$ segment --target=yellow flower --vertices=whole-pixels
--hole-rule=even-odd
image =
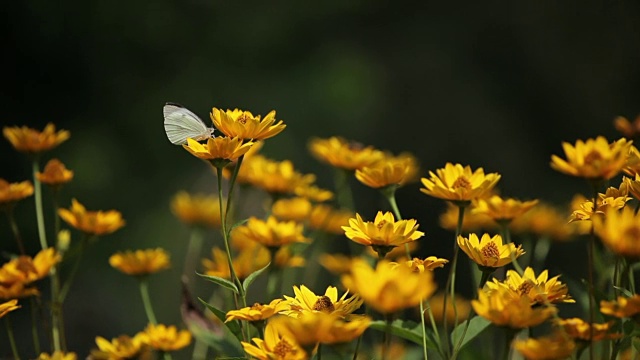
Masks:
[[[387,157],[371,165],[356,169],[355,176],[360,182],[369,187],[374,188],[381,188],[393,185],[401,186],[415,179],[417,172],[417,163],[413,157],[400,157],[402,158]]]
[[[33,194],[34,190],[32,183],[29,180],[17,183],[8,183],[5,179],[0,179],[0,204],[11,204],[18,201],[30,196]]]
[[[445,315],[448,325],[466,320],[470,312],[471,307],[470,302],[459,294],[455,294],[455,309],[450,297],[447,300],[447,304],[446,315],[444,309],[444,293],[439,292],[428,300],[428,305],[430,306],[434,319],[438,324],[442,323]],[[426,320],[430,321],[427,313],[425,312]],[[456,309],[457,311],[457,319],[456,316]]]
[[[512,262],[512,252],[515,258],[517,258],[525,253],[519,244],[516,248],[514,243],[504,244],[501,235],[496,235],[492,237],[486,233],[479,239],[476,234],[471,233],[467,239],[462,236],[458,236],[457,242],[461,249],[477,264],[484,267],[499,268]]]
[[[295,338],[284,334],[270,322],[266,326],[264,336],[264,340],[259,338],[253,338],[252,340],[256,345],[251,344],[243,341],[242,345],[246,353],[254,358],[261,360],[304,360],[308,359],[306,352],[295,342]]]
[[[429,297],[436,289],[436,285],[433,279],[433,273],[428,271],[423,273],[415,272],[409,267],[404,264],[397,265],[384,260],[378,262],[375,269],[371,268],[365,260],[357,259],[352,262],[351,274],[342,275],[341,280],[344,286],[360,296],[366,304],[381,313],[391,313],[418,305],[420,301]]]
[[[428,195],[445,200],[467,202],[480,197],[493,189],[501,177],[498,173],[493,173],[485,174],[483,168],[479,168],[472,172],[470,166],[463,167],[461,164],[455,164],[447,163],[444,168],[436,170],[436,174],[430,171],[430,179],[422,178],[421,181],[425,188],[421,188],[420,191]]]
[[[180,330],[179,332],[175,326],[166,326],[162,324],[154,325],[150,323],[144,331],[146,338],[146,343],[154,349],[166,352],[178,350],[187,346],[191,343],[192,335],[188,330]]]
[[[570,339],[567,335],[558,331],[550,336],[541,337],[537,338],[517,339],[513,342],[513,347],[523,355],[527,360],[556,360],[565,359],[571,356],[576,347],[575,342]]]
[[[297,318],[286,316],[281,316],[275,317],[269,322],[288,337],[295,339],[297,343],[304,345],[344,343],[353,340],[361,335],[368,327],[371,321],[370,317],[364,316],[353,316],[348,320],[343,319],[341,315],[337,313],[315,312],[306,312],[300,314]]]
[[[274,299],[268,304],[263,305],[256,302],[254,305],[237,310],[231,310],[226,313],[226,322],[234,320],[257,321],[265,320],[282,311],[289,310],[289,304],[281,299]]]
[[[489,291],[481,290],[478,293],[478,300],[471,300],[471,304],[476,313],[496,325],[509,327],[513,329],[521,329],[539,325],[553,315],[558,310],[553,307],[540,306],[532,307],[533,304],[529,298],[525,296],[519,296],[505,287],[498,287]]]
[[[38,180],[45,184],[56,187],[69,182],[73,179],[74,175],[73,171],[68,170],[62,162],[55,158],[48,161],[44,168],[44,172],[37,172],[36,176]]]
[[[336,313],[343,317],[353,313],[362,305],[363,301],[358,295],[353,295],[347,298],[348,290],[338,299],[338,292],[336,287],[330,286],[326,289],[324,295],[317,295],[303,284],[299,287],[293,286],[295,297],[291,297],[284,295],[284,297],[290,306],[291,311],[285,312],[288,316],[298,317],[307,312],[317,312]]]
[[[38,290],[32,287],[28,287],[28,285],[41,279],[48,275],[52,267],[61,261],[61,257],[54,248],[48,248],[40,251],[33,259],[29,256],[20,256],[15,258],[4,264],[0,269],[0,298],[7,299],[21,298],[38,294]]]
[[[534,270],[530,267],[526,267],[522,276],[517,271],[511,270],[507,271],[506,281],[501,282],[494,278],[492,282],[487,283],[488,289],[495,289],[498,287],[506,287],[519,295],[517,296],[524,296],[529,298],[532,304],[563,303],[573,303],[575,302],[568,293],[568,287],[558,280],[559,275],[549,279],[547,270],[542,271],[536,278]]]
[[[521,201],[511,198],[503,198],[497,195],[494,195],[487,199],[478,199],[476,207],[472,211],[472,212],[484,214],[491,218],[498,223],[505,222],[509,222],[521,216],[535,206],[538,202],[538,200],[526,201]]]
[[[334,274],[339,275],[347,273],[350,271],[352,263],[352,258],[348,256],[341,254],[321,254],[318,260],[321,265],[330,272]]]
[[[413,219],[395,221],[393,214],[390,212],[383,213],[379,210],[373,222],[364,222],[360,215],[356,213],[356,218],[349,219],[349,226],[342,227],[347,237],[357,243],[367,246],[372,246],[382,257],[392,248],[418,239],[425,234],[417,230],[418,226],[417,221]]]
[[[137,358],[145,349],[145,344],[147,340],[146,334],[142,333],[139,333],[132,338],[126,335],[124,335],[114,338],[110,341],[104,338],[99,336],[94,339],[98,348],[91,351],[91,359],[118,360],[123,360]]]
[[[125,223],[120,212],[114,210],[104,211],[87,211],[86,208],[75,199],[73,199],[71,209],[66,209],[62,208],[58,209],[59,216],[66,222],[73,227],[90,235],[102,235],[112,233],[124,226]]]
[[[310,213],[312,208],[311,202],[305,198],[301,197],[294,197],[296,198],[284,199],[280,199],[273,203],[272,208],[272,214],[277,218],[281,220],[302,222],[302,221],[306,220]]]
[[[251,142],[243,143],[241,138],[236,137],[232,138],[226,137],[217,137],[208,139],[206,144],[202,144],[192,139],[187,139],[187,143],[182,147],[193,155],[204,160],[221,160],[230,162],[237,159],[248,151],[254,143]]]
[[[551,156],[551,167],[560,172],[573,176],[594,180],[607,180],[616,176],[622,169],[625,165],[630,148],[632,142],[623,138],[614,142],[609,144],[605,137],[600,136],[595,139],[587,139],[586,142],[578,140],[574,146],[566,142],[562,143],[563,148],[567,159],[565,160],[555,155]]]
[[[517,234],[528,233],[536,235],[538,237],[548,237],[555,240],[565,240],[573,236],[576,232],[575,225],[567,223],[568,214],[559,210],[555,207],[545,203],[539,203],[524,215],[515,219],[510,225],[512,233]]]
[[[326,139],[314,138],[309,141],[309,149],[312,155],[316,157],[319,161],[326,163],[337,168],[348,170],[354,170],[361,169],[366,166],[369,166],[383,159],[385,155],[382,151],[376,149],[370,146],[365,146],[361,144],[347,140],[341,137],[333,137]]]
[[[323,202],[328,201],[334,198],[334,194],[329,190],[323,189],[311,184],[303,184],[293,189],[296,196],[302,197],[314,202]]]
[[[252,158],[244,172],[245,163],[241,168],[238,178],[240,182],[241,174],[243,183],[248,183],[254,186],[262,189],[271,194],[290,194],[294,193],[296,188],[308,186],[315,181],[315,175],[311,174],[302,174],[295,170],[293,163],[287,160],[279,162],[275,161],[257,155]]]
[[[63,130],[56,132],[54,123],[48,123],[42,132],[25,126],[19,127],[3,127],[3,134],[15,149],[20,152],[31,153],[40,153],[55,148],[70,137],[69,131]]]
[[[614,316],[620,318],[626,318],[633,317],[639,313],[640,313],[640,295],[636,294],[629,298],[621,296],[617,296],[617,300],[611,301],[604,301],[604,300],[600,302],[600,311],[604,314]]]
[[[629,191],[636,199],[640,200],[640,174],[636,174],[634,179],[623,177],[623,183],[627,185],[626,186]]]
[[[51,354],[51,355],[47,353],[41,353],[37,359],[38,360],[75,360],[77,359],[77,355],[75,353],[71,352],[66,353],[61,351],[56,351]]]
[[[418,247],[418,241],[412,241],[401,246],[397,246],[393,248],[385,255],[385,259],[392,261],[403,261],[408,259],[407,254],[406,247],[408,246],[409,250],[409,254],[410,254],[416,251]],[[373,257],[377,257],[378,255],[376,251],[371,247],[367,247],[365,251]]]
[[[269,255],[269,259],[277,269],[282,269],[286,267],[301,267],[305,266],[306,262],[306,258],[302,256],[294,254],[290,246],[283,246],[277,250],[273,259],[270,259],[270,253],[265,247],[265,253]]]
[[[630,139],[634,139],[640,135],[640,115],[631,123],[626,117],[619,116],[614,119],[614,125],[616,129],[625,137]]]
[[[152,249],[120,252],[113,255],[109,258],[110,265],[124,273],[130,275],[147,275],[155,273],[170,267],[169,254],[164,250],[160,248]]]
[[[414,272],[432,271],[437,268],[443,268],[445,264],[449,262],[447,259],[439,258],[435,256],[430,256],[424,259],[414,258],[411,260],[406,261],[406,265],[410,267]]]
[[[630,258],[640,258],[640,248],[638,245],[640,242],[640,216],[634,213],[633,209],[627,207],[619,211],[612,208],[606,212],[604,218],[600,216],[593,217],[594,229],[596,233],[602,241],[613,253]]]
[[[351,210],[343,209],[337,209],[325,204],[318,204],[313,207],[310,214],[309,213],[308,225],[311,229],[323,231],[330,234],[341,235],[345,233],[342,227],[348,225],[351,218],[355,215]]]
[[[210,116],[216,128],[229,137],[237,137],[241,139],[264,140],[272,137],[278,134],[284,130],[286,126],[281,119],[277,124],[276,122],[276,112],[272,110],[262,120],[260,115],[255,116],[250,112],[237,109],[223,111],[217,108],[213,108]]]
[[[244,279],[252,273],[262,268],[268,264],[270,260],[270,254],[268,250],[261,246],[254,246],[242,249],[238,255],[232,259],[233,268],[239,279]],[[230,274],[226,252],[216,247],[212,248],[212,259],[203,259],[202,262],[206,275],[215,276],[227,279],[230,279]]]
[[[252,216],[245,225],[239,226],[234,229],[233,233],[237,232],[239,236],[244,236],[267,247],[274,248],[298,242],[308,242],[312,241],[303,235],[303,225],[292,221],[279,222],[275,217],[271,216],[265,221]]]
[[[615,322],[601,323],[593,323],[593,337],[591,338],[591,327],[589,323],[579,318],[570,318],[568,319],[561,319],[557,321],[557,325],[561,326],[570,337],[577,340],[588,341],[592,339],[592,341],[598,341],[606,339],[614,339],[621,338],[623,334],[617,333],[609,333],[614,323]]]
[[[635,176],[636,174],[640,174],[640,152],[633,144],[630,148],[625,165],[623,169],[622,168],[623,172],[630,176]]]
[[[220,213],[220,209],[218,197],[201,194],[190,194],[184,191],[179,191],[174,197],[171,203],[171,207],[173,214],[186,224],[193,226],[199,226],[216,228],[220,227],[221,222]]]
[[[471,205],[465,207],[464,212],[462,228],[463,232],[471,232],[481,230],[489,230],[497,228],[497,224],[489,217],[486,214],[473,212],[474,206],[472,203]],[[449,202],[446,202],[446,210],[440,215],[439,220],[440,226],[446,230],[455,231],[457,227],[459,212],[459,207]]]
[[[4,316],[10,312],[15,310],[21,307],[21,306],[16,304],[19,302],[15,299],[2,303],[0,303],[0,318],[4,317]]]

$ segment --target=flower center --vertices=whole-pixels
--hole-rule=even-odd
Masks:
[[[324,295],[323,296],[319,296],[316,302],[313,307],[313,310],[327,312],[329,313],[335,311],[335,308],[331,300],[328,296]]]
[[[593,150],[587,154],[584,158],[584,160],[585,164],[589,164],[594,162],[602,160],[602,156],[600,152]]]
[[[379,229],[377,230],[381,230],[384,226],[385,224],[386,226],[387,222],[386,220],[384,220],[380,221],[377,225],[376,223],[376,227]]]
[[[526,280],[518,287],[517,292],[521,295],[527,295],[531,290],[534,286],[534,284],[532,281],[528,280]]]
[[[246,114],[242,113],[238,118],[237,121],[238,122],[244,125],[249,119],[249,118]]]
[[[293,346],[287,342],[287,340],[283,338],[277,344],[273,349],[273,353],[277,355],[278,358],[284,359],[286,358],[288,354],[295,353],[295,350]]]
[[[365,148],[364,145],[358,142],[352,141],[353,142],[349,142],[348,147],[351,151],[357,152],[361,151]]]
[[[452,188],[455,189],[461,188],[465,189],[469,189],[471,187],[471,183],[465,176],[461,176],[456,179],[457,180],[453,183]]]
[[[263,306],[264,307],[263,305],[258,303],[254,303],[251,307],[252,310],[262,310]]]
[[[481,250],[483,257],[493,259],[499,259],[500,255],[499,250],[497,246],[494,242],[490,242],[484,246]]]

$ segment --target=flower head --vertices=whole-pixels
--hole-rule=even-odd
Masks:
[[[600,311],[604,314],[621,318],[626,318],[633,317],[640,313],[640,295],[635,294],[631,297],[618,296],[616,300],[612,301],[606,301],[604,300],[600,302]]]
[[[385,155],[382,151],[376,149],[370,146],[365,146],[356,142],[349,141],[343,138],[335,136],[327,139],[314,138],[309,141],[309,149],[312,155],[322,162],[326,163],[334,167],[351,171],[364,168],[373,164],[383,159]]]
[[[630,148],[632,142],[623,138],[610,144],[604,137],[600,136],[595,139],[578,140],[574,146],[566,142],[562,144],[565,153],[566,161],[555,155],[551,156],[551,167],[560,172],[573,176],[594,180],[607,180],[616,176],[622,169],[625,165]]]
[[[322,266],[330,272],[334,274],[339,275],[347,273],[350,271],[352,264],[352,258],[348,256],[341,254],[325,254],[320,254],[318,261]]]
[[[0,267],[0,299],[12,299],[30,296],[38,294],[38,289],[28,286],[48,275],[52,267],[61,261],[61,255],[52,247],[40,251],[33,259],[29,256],[19,256],[7,262]]]
[[[297,187],[294,190],[295,195],[305,198],[313,202],[318,203],[328,201],[334,198],[334,194],[329,190],[323,189],[312,184],[302,184]]]
[[[288,337],[295,339],[296,342],[302,345],[329,344],[348,342],[360,336],[368,327],[372,319],[365,316],[354,316],[347,320],[337,313],[320,312],[307,312],[300,314],[297,318],[286,316],[280,316],[273,318],[270,322]]]
[[[172,198],[171,207],[173,214],[186,224],[193,226],[197,226],[217,228],[221,223],[220,210],[218,197],[201,194],[190,194],[185,191],[180,191]]]
[[[568,287],[558,280],[559,275],[549,279],[547,270],[542,271],[537,277],[534,271],[531,267],[527,267],[522,276],[516,271],[508,269],[506,279],[503,283],[495,279],[487,284],[488,289],[494,289],[501,286],[506,287],[521,296],[525,296],[529,298],[532,304],[563,303],[573,303],[575,302],[568,293]]]
[[[146,343],[154,349],[166,352],[178,350],[187,346],[191,343],[192,335],[188,330],[179,330],[174,326],[168,326],[161,324],[155,325],[149,324],[144,331],[146,338]]]
[[[457,242],[461,249],[475,262],[480,266],[485,267],[497,268],[511,263],[513,254],[513,258],[517,258],[524,253],[520,245],[516,247],[514,243],[503,244],[502,236],[496,235],[492,237],[486,233],[479,239],[476,234],[471,233],[468,238],[461,236],[458,237]]]
[[[355,177],[363,184],[372,188],[383,188],[389,186],[400,186],[405,184],[414,180],[418,172],[417,161],[413,156],[408,155],[400,157],[386,156],[381,160],[373,164],[356,170]]]
[[[22,306],[16,304],[19,302],[15,299],[2,303],[0,303],[0,318],[4,317],[7,314],[12,311],[16,310]]]
[[[237,159],[248,151],[254,143],[250,142],[243,143],[242,139],[235,137],[217,137],[213,138],[209,138],[205,144],[202,144],[192,139],[187,139],[187,144],[183,145],[183,148],[200,159],[214,161],[222,161],[222,164],[226,165],[230,162]]]
[[[236,319],[248,321],[258,321],[265,320],[282,311],[289,310],[289,304],[281,299],[274,299],[268,304],[264,304],[255,303],[254,305],[237,310],[231,310],[226,313],[226,322],[231,321]]]
[[[521,216],[515,219],[510,225],[511,232],[515,234],[528,233],[536,235],[538,237],[548,237],[555,240],[566,240],[573,236],[576,232],[575,225],[567,223],[568,214],[551,205],[544,203],[539,203]]]
[[[301,222],[307,219],[312,209],[312,205],[310,201],[303,197],[295,197],[293,198],[279,199],[272,204],[272,213],[276,218],[287,221],[294,221]]]
[[[528,360],[558,360],[570,357],[576,347],[575,342],[570,339],[567,335],[558,331],[550,336],[541,337],[537,338],[517,339],[513,342],[513,347],[523,355]]]
[[[384,260],[379,261],[375,269],[371,268],[365,260],[357,259],[352,262],[351,272],[342,276],[341,280],[344,286],[360,296],[366,304],[379,312],[387,314],[418,305],[420,301],[428,298],[436,289],[436,285],[433,279],[433,273],[429,271],[425,272],[415,272],[405,264],[395,264]]]
[[[319,204],[313,207],[309,215],[308,225],[311,229],[320,230],[330,234],[341,235],[345,233],[342,227],[348,225],[350,219],[355,215],[352,210],[334,208],[329,205]]]
[[[259,243],[267,247],[275,248],[297,242],[309,242],[310,240],[303,235],[303,225],[292,221],[278,221],[275,217],[271,216],[266,221],[253,217],[249,218],[246,224],[235,228],[233,232]]]
[[[49,185],[53,187],[57,187],[69,182],[73,179],[74,175],[73,171],[67,169],[63,163],[55,158],[48,161],[45,167],[43,172],[37,172],[36,175],[37,179],[43,183]]]
[[[410,267],[414,272],[432,271],[437,268],[443,268],[446,263],[450,262],[446,259],[438,258],[435,256],[430,256],[424,259],[415,258],[406,261],[406,265]]]
[[[120,252],[113,255],[109,258],[110,265],[115,268],[126,274],[140,276],[152,274],[160,271],[169,268],[170,264],[169,255],[166,251],[160,248],[152,249]]]
[[[338,299],[338,292],[336,287],[329,286],[323,295],[317,295],[305,286],[301,285],[301,287],[293,286],[295,297],[284,296],[292,311],[285,312],[290,316],[297,317],[306,312],[315,312],[336,313],[344,317],[356,311],[363,303],[362,299],[357,295],[348,296],[348,290]]]
[[[303,348],[296,342],[295,337],[283,334],[277,326],[270,322],[266,326],[264,335],[264,339],[256,338],[251,339],[256,345],[245,342],[241,342],[246,353],[254,358],[261,360],[305,360],[309,358]]]
[[[614,119],[614,125],[617,130],[625,137],[631,139],[637,138],[640,134],[640,115],[638,115],[635,120],[631,123],[626,117],[619,116]]]
[[[145,333],[138,333],[133,338],[126,335],[122,335],[110,341],[104,338],[99,336],[94,339],[98,348],[91,351],[91,358],[98,360],[98,359],[111,360],[115,359],[119,360],[130,359],[138,357],[141,353],[145,351],[145,345],[147,338]]]
[[[10,183],[3,179],[0,179],[0,205],[10,205],[16,202],[32,195],[34,191],[34,187],[30,181],[25,181],[17,183]]]
[[[430,179],[422,178],[421,180],[424,187],[419,190],[428,195],[445,200],[466,202],[480,197],[493,189],[501,177],[498,173],[493,173],[485,174],[483,168],[479,168],[473,172],[469,166],[464,167],[460,164],[455,164],[447,163],[444,168],[436,170],[436,173],[429,171]]]
[[[390,212],[383,213],[379,210],[373,222],[365,222],[359,214],[356,214],[356,218],[349,219],[349,226],[342,227],[347,237],[353,241],[360,244],[373,247],[383,257],[392,248],[418,239],[425,234],[417,230],[418,225],[416,220],[395,220],[393,214]]]
[[[489,230],[497,228],[496,222],[494,221],[484,213],[473,212],[474,206],[473,202],[471,205],[464,208],[464,213],[462,227],[463,232],[472,232],[480,230]],[[440,215],[439,220],[440,226],[446,230],[455,231],[457,227],[459,212],[459,207],[447,201],[446,206],[446,210]]]
[[[214,124],[221,132],[230,137],[237,137],[243,140],[262,140],[270,138],[278,134],[284,130],[286,126],[282,120],[276,123],[276,111],[269,112],[262,120],[260,115],[255,116],[250,112],[237,109],[223,111],[217,108],[213,108],[210,116]]]
[[[593,330],[589,323],[579,318],[570,318],[568,319],[561,319],[557,321],[557,325],[562,327],[571,338],[584,341],[598,341],[606,339],[616,339],[622,337],[622,334],[609,332],[614,324],[613,322],[603,323],[593,323]],[[591,335],[593,331],[593,338]]]
[[[288,160],[278,162],[256,154],[248,163],[246,169],[244,163],[238,175],[238,181],[243,181],[240,183],[247,183],[262,189],[271,194],[293,194],[297,188],[311,185],[316,180],[315,175],[311,174],[303,174],[295,170],[293,163]]]
[[[38,357],[37,360],[77,360],[77,356],[75,353],[71,352],[54,351],[52,354],[45,353],[41,353]]]
[[[615,254],[635,259],[640,258],[640,228],[640,215],[635,214],[632,208],[625,207],[620,211],[612,208],[607,210],[604,217],[600,216],[593,217],[594,226],[594,230],[606,247],[610,249]]]
[[[471,300],[471,304],[476,313],[498,326],[506,326],[515,329],[520,329],[539,325],[553,315],[557,310],[556,308],[543,306],[539,307],[533,307],[533,304],[529,298],[525,296],[518,296],[508,289],[501,287],[489,291],[481,290],[478,293],[478,300]]]
[[[252,273],[262,268],[268,264],[270,260],[270,254],[268,250],[261,246],[255,246],[242,249],[236,257],[232,259],[232,265],[236,274],[239,279],[244,279]],[[221,278],[230,279],[230,274],[226,252],[220,248],[214,247],[212,250],[212,259],[203,259],[202,262],[206,275],[216,276]]]
[[[521,216],[535,206],[539,200],[523,201],[511,198],[503,198],[497,195],[494,195],[487,199],[478,199],[476,207],[472,211],[472,212],[484,214],[491,218],[498,223],[505,222],[509,222]]]
[[[48,123],[42,132],[25,126],[19,127],[3,127],[3,134],[15,149],[20,152],[29,153],[40,153],[55,148],[70,137],[69,131],[64,130],[56,131],[54,123]]]
[[[428,300],[428,303],[434,318],[437,323],[442,323],[445,316],[449,324],[455,323],[456,321],[460,322],[466,320],[470,312],[471,307],[470,302],[459,294],[455,294],[455,309],[450,297],[446,304],[447,308],[445,313],[444,306],[444,293],[439,292]]]
[[[124,226],[125,223],[120,212],[114,210],[104,211],[87,211],[86,208],[75,199],[73,199],[71,208],[69,209],[60,208],[58,211],[59,216],[66,222],[73,227],[90,235],[102,235],[112,233]]]

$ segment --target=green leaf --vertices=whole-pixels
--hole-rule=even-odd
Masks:
[[[469,321],[469,324],[464,337],[458,349],[461,349],[472,340],[483,332],[491,323],[491,322],[479,316],[475,316],[470,320],[465,321],[457,326],[451,333],[451,341],[454,346],[458,346],[458,343]]]
[[[260,269],[252,273],[244,280],[243,285],[243,286],[245,293],[247,292],[249,287],[257,277],[261,274],[269,267],[271,263],[268,263],[267,265]]]
[[[389,325],[391,334],[413,342],[421,346],[422,346],[422,329],[420,324],[413,321],[403,320],[395,320]],[[387,322],[380,320],[371,322],[369,328],[383,332],[387,331]],[[437,349],[437,346],[433,340],[433,336],[431,336],[431,329],[426,329],[427,335],[426,343],[428,348]]]
[[[210,275],[202,274],[196,272],[197,275],[205,279],[220,285],[232,291],[237,294],[239,294],[238,288],[235,284],[228,280],[220,277]]]
[[[617,286],[614,285],[613,287],[618,290],[622,292],[626,297],[633,297],[634,294],[632,293],[627,289]]]
[[[236,227],[237,227],[245,224],[248,220],[249,219],[244,219],[234,223],[227,231],[229,235]]]
[[[226,317],[226,313],[218,309],[201,298],[198,297],[198,300],[208,309],[221,321],[223,322],[226,327],[239,341],[243,339],[242,335],[242,331],[239,323],[236,319],[225,323]]]

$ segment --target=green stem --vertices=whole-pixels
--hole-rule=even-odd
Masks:
[[[594,329],[593,325],[595,321],[595,300],[594,277],[594,263],[595,241],[595,234],[593,220],[592,221],[590,235],[587,246],[588,258],[588,284],[589,306],[589,359],[593,360],[595,355],[595,349],[593,345]],[[597,202],[598,198],[598,186],[593,183],[593,213],[590,215],[595,217],[598,206]]]
[[[52,307],[51,311],[52,321],[52,335],[54,347],[54,350],[61,350],[66,351],[66,341],[63,317],[63,308],[62,303],[58,301],[60,294],[60,282],[59,265],[54,265],[50,273],[51,285],[51,291]],[[58,205],[57,191],[54,188],[52,199],[54,214],[54,233],[57,238],[60,230],[60,218],[57,213]]]
[[[278,283],[280,278],[281,272],[276,266],[273,265],[268,268],[267,291],[267,299],[274,299],[276,296],[276,291],[278,288]],[[272,255],[271,259],[274,259],[274,255]]]
[[[42,201],[42,188],[41,183],[35,174],[39,171],[39,164],[38,159],[34,159],[32,164],[32,168],[34,185],[34,193],[36,212],[38,231],[40,243],[43,250],[48,248],[46,237],[44,218],[43,208]]]
[[[321,360],[322,358],[322,344],[318,344],[317,350],[316,357],[317,360]]]
[[[172,357],[170,353],[168,352],[161,352],[162,356],[164,360],[172,360]]]
[[[382,193],[389,203],[395,216],[397,221],[402,220],[402,216],[396,202],[395,192],[398,186],[396,185],[391,185],[381,189],[381,193]],[[407,258],[412,259],[411,254],[408,243],[405,243],[404,245]]]
[[[500,230],[502,234],[503,239],[506,244],[512,244],[510,231],[508,226],[510,221],[503,221],[499,222],[500,226]],[[515,270],[522,276],[524,272],[518,261],[516,257],[516,251],[512,251],[510,254],[512,264]]]
[[[89,235],[85,234],[84,235],[79,245],[79,248],[75,263],[74,264],[70,274],[59,293],[57,300],[60,307],[61,307],[70,289],[71,285],[75,278],[79,269],[79,266],[81,262],[84,251],[89,240]]]
[[[142,299],[145,311],[148,319],[151,324],[156,325],[157,321],[153,310],[149,294],[148,287],[148,282],[146,278],[139,278],[139,286]]]
[[[352,359],[352,360],[356,360],[358,357],[358,353],[360,345],[362,341],[362,335],[360,335],[357,340],[354,352]]]
[[[232,173],[232,175],[229,181],[229,188],[227,196],[227,200],[225,212],[225,220],[228,219],[229,209],[230,209],[231,201],[233,190],[235,186],[236,180],[238,174],[244,158],[243,154],[240,158],[239,157]]]
[[[334,181],[337,192],[337,201],[340,207],[355,211],[353,196],[349,182],[349,179],[352,173],[351,171],[344,169],[340,169],[336,168]]]
[[[13,210],[13,206],[9,205],[9,207],[6,211],[7,216],[9,221],[12,232],[15,238],[21,255],[25,255],[26,253],[22,240],[21,235],[14,216]]]
[[[425,321],[425,316],[424,303],[422,299],[421,298],[420,304],[421,324],[422,338],[423,356],[425,360],[429,359],[428,358],[426,337],[427,337]]]
[[[503,360],[508,360],[511,350],[511,344],[517,332],[513,329],[507,328],[505,330],[506,334],[505,341],[505,346],[503,354]]]
[[[221,217],[221,224],[225,248],[229,268],[232,281],[237,286],[239,294],[244,298],[244,290],[240,281],[238,278],[232,263],[231,253],[227,229],[227,218],[225,210],[223,208],[222,183],[223,178],[222,173],[223,167],[217,167],[218,194],[220,211]]]
[[[183,276],[186,276],[189,281],[191,280],[196,270],[196,266],[201,250],[203,240],[203,236],[200,228],[196,227],[191,227],[190,237],[185,258],[185,262],[183,272]]]
[[[385,328],[381,353],[381,358],[382,360],[386,360],[387,352],[390,346],[391,338],[391,328],[392,318],[391,314],[385,314],[385,318],[386,322]]]
[[[41,353],[40,346],[40,342],[37,325],[38,325],[39,321],[38,322],[37,304],[33,296],[30,298],[31,308],[32,331],[34,350],[37,357]]]
[[[10,320],[8,315],[7,315],[3,318],[5,318],[5,324],[9,340],[10,345],[12,350],[13,358],[16,360],[20,360],[19,354],[18,351],[15,340],[13,331]]]
[[[536,240],[535,243],[533,253],[534,253],[533,258],[532,264],[532,268],[536,269],[543,266],[547,256],[550,249],[551,242],[548,237],[543,237]]]

